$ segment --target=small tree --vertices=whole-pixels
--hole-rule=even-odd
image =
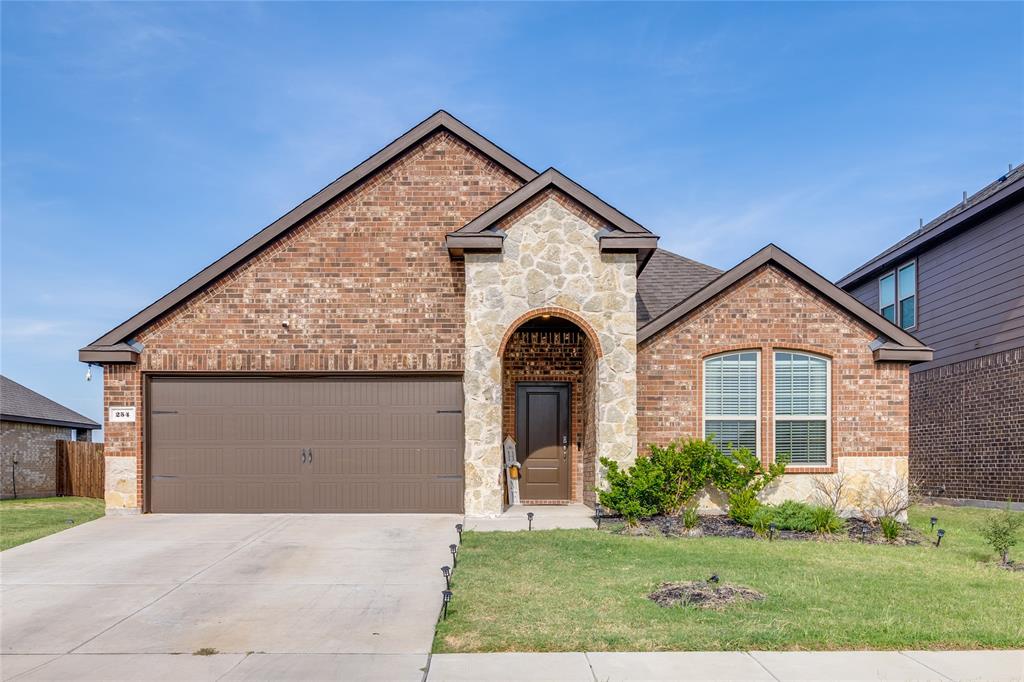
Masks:
[[[1009,550],[1019,542],[1018,532],[1024,525],[1024,514],[1011,511],[1009,500],[1002,511],[990,516],[981,531],[982,535],[993,549],[1000,555],[1002,565],[1009,565]]]

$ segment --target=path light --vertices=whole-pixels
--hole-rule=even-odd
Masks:
[[[772,541],[777,528],[776,524],[774,522],[769,524],[769,541]]]
[[[441,571],[446,581],[446,589],[450,590],[451,586],[450,583],[451,571],[451,567],[445,565],[441,567]]]
[[[937,532],[937,539],[935,545],[937,547],[939,547],[942,539],[944,537],[945,533],[944,529],[939,528]]]
[[[865,526],[861,528],[861,533],[863,543],[868,541],[869,529]]]
[[[443,617],[445,620],[447,619],[448,605],[452,598],[453,594],[451,590],[445,590],[442,592],[443,600]]]
[[[595,516],[598,530],[601,526],[602,510],[600,503],[595,503]]]
[[[931,529],[934,532],[938,519],[934,516],[930,517]]]
[[[458,545],[452,543],[449,547],[452,557],[453,561],[452,562],[452,568],[457,567],[457,557]]]
[[[709,583],[716,584],[719,582],[719,576],[716,574],[712,574],[708,580]]]
[[[529,512],[527,513],[528,523],[528,530],[532,530],[532,524],[534,516],[534,512]]]
[[[459,523],[455,525],[455,528],[458,534],[459,538],[459,545],[462,542],[463,524]]]
[[[75,524],[75,520],[73,518],[69,518],[67,519],[66,520],[66,525],[70,526]]]

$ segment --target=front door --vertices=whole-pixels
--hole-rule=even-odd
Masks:
[[[524,383],[517,383],[516,407],[517,457],[522,467],[522,477],[520,483],[522,500],[567,500],[569,496],[570,388],[569,383]]]

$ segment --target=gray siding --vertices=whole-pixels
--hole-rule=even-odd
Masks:
[[[1024,346],[1024,203],[1018,203],[1007,210],[918,255],[918,327],[911,332],[935,350],[935,359],[931,362],[913,366],[915,372]],[[878,310],[878,279],[871,279],[851,290],[851,294],[873,309]]]

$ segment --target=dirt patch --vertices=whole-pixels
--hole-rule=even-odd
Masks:
[[[707,609],[720,610],[736,602],[749,601],[759,601],[764,599],[764,594],[746,587],[697,581],[664,583],[647,597],[662,607],[689,606]]]

